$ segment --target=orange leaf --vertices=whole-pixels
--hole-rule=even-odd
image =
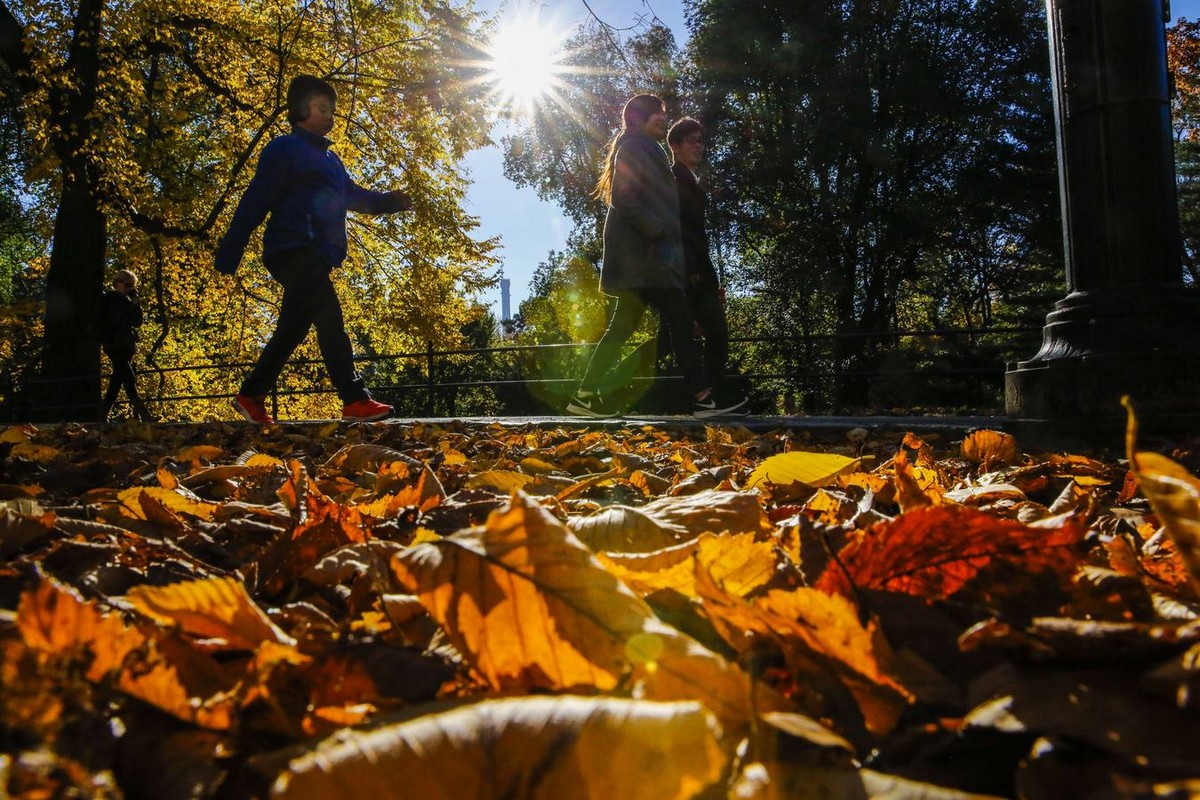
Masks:
[[[394,557],[391,566],[399,582],[413,592],[475,671],[496,690],[593,688],[611,690],[623,679],[636,682],[647,699],[699,699],[728,725],[744,724],[752,716],[744,673],[687,636],[660,622],[642,600],[615,579],[557,519],[525,495],[517,494],[508,505],[491,513],[484,527],[461,531],[437,541],[412,547]]]
[[[829,702],[836,702],[837,691],[831,689],[831,680],[835,679],[849,691],[860,709],[867,728],[878,734],[886,733],[895,725],[900,713],[911,698],[908,692],[880,666],[880,658],[890,658],[890,652],[873,623],[864,628],[853,605],[845,598],[805,587],[789,591],[773,591],[749,604],[721,587],[704,568],[697,569],[697,585],[706,613],[731,645],[748,655],[756,636],[774,641],[784,655],[799,684],[812,686]]]
[[[139,586],[129,590],[128,598],[140,612],[158,621],[178,624],[184,632],[200,637],[224,640],[233,649],[254,650],[263,642],[295,645],[294,641],[273,624],[251,599],[240,581],[229,577],[178,583],[163,587]]]
[[[966,507],[942,506],[908,512],[887,523],[878,523],[841,549],[838,558],[845,571],[836,564],[829,565],[816,585],[824,591],[849,594],[851,582],[855,587],[896,591],[923,597],[944,599],[954,594],[994,561],[1008,562],[1027,573],[1050,571],[1067,574],[1078,564],[1077,548],[1086,534],[1086,528],[1072,521],[1060,529],[1033,528]]]
[[[1014,464],[1020,459],[1020,452],[1015,437],[1005,432],[986,429],[974,431],[965,437],[961,446],[962,456],[968,460],[987,465]]]
[[[90,653],[87,676],[91,681],[98,681],[107,673],[120,667],[129,653],[143,644],[144,639],[139,632],[126,626],[119,614],[101,612],[94,603],[83,600],[74,590],[49,579],[43,579],[36,589],[22,593],[18,606],[17,625],[27,646],[55,656],[69,656]]]

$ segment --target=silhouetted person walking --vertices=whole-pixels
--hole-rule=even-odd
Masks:
[[[111,363],[111,376],[98,415],[99,421],[106,421],[123,387],[138,419],[151,422],[154,418],[138,393],[133,362],[138,340],[138,328],[142,325],[143,316],[137,292],[137,276],[129,270],[123,269],[114,274],[112,289],[103,291],[96,319],[96,332],[102,348]]]

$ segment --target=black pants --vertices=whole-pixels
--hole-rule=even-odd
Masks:
[[[246,396],[261,397],[270,392],[288,359],[315,325],[321,354],[329,377],[343,403],[349,403],[369,397],[369,393],[353,365],[353,353],[339,300],[330,278],[330,269],[315,251],[303,247],[263,257],[268,272],[284,287],[281,310],[273,333],[249,376],[243,382],[240,392]]]
[[[594,391],[600,388],[604,377],[616,363],[622,347],[639,323],[647,307],[654,307],[671,333],[671,347],[684,378],[689,393],[694,395],[709,387],[702,370],[699,350],[692,336],[692,314],[683,289],[652,288],[619,293],[607,328],[593,353],[581,384],[581,388]]]
[[[138,417],[143,420],[150,420],[151,416],[137,389],[135,371],[133,365],[134,349],[105,344],[101,346],[111,363],[111,375],[108,386],[102,401],[100,417],[105,419],[115,403],[122,388],[124,388],[127,397]]]
[[[724,306],[718,287],[687,291],[687,296],[693,318],[702,331],[703,341],[703,370],[708,385],[716,388],[724,385],[728,368],[729,344],[729,330]],[[665,320],[661,320],[658,335],[658,351],[660,359],[669,351],[671,338],[670,328]]]

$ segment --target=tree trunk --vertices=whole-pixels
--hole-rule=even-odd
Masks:
[[[75,29],[66,70],[73,78],[71,88],[53,94],[51,107],[55,109],[56,149],[61,161],[62,191],[56,216],[48,274],[42,371],[43,382],[33,394],[35,418],[57,420],[94,419],[100,395],[100,357],[98,343],[87,334],[103,284],[106,248],[106,217],[100,206],[100,175],[85,149],[95,127],[92,117],[95,108],[99,71],[99,39],[105,0],[81,0],[75,20]]]

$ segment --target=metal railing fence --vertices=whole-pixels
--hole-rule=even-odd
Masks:
[[[995,412],[1003,409],[1003,378],[1007,363],[1037,350],[1041,327],[989,327],[730,338],[733,380],[752,395],[759,412],[781,414],[902,413],[908,409]],[[423,351],[356,356],[375,397],[398,404],[398,413],[429,416],[528,415],[555,413],[577,385],[593,343],[519,344],[440,350],[428,341]],[[80,419],[97,410],[99,401],[86,407],[48,402],[45,398],[55,396],[55,384],[86,380],[104,384],[107,374],[50,380],[30,376],[20,380],[0,373],[0,419],[9,422],[51,418]],[[151,378],[160,386],[168,386],[171,374],[186,373],[211,391],[142,392],[150,407],[163,410],[182,403],[228,399],[252,362],[215,363],[148,367],[138,370],[141,387]],[[619,368],[620,381],[646,410],[664,410],[679,396],[680,376],[654,367],[654,354],[635,355],[651,343],[630,345],[631,354]],[[284,372],[308,377],[307,385],[298,389],[288,380],[270,396],[270,406],[277,415],[282,401],[297,396],[332,394],[320,359],[292,359]]]

